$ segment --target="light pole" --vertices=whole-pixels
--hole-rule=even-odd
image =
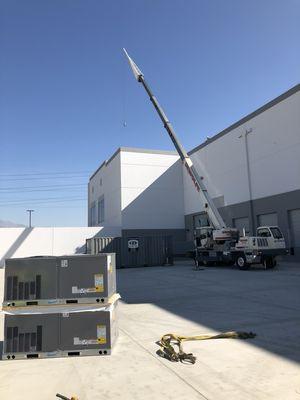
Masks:
[[[247,177],[248,183],[249,198],[249,202],[250,210],[249,208],[250,214],[250,222],[249,226],[250,230],[250,234],[254,235],[255,233],[255,225],[254,214],[253,203],[252,184],[251,173],[249,156],[248,135],[253,132],[253,128],[246,128],[245,131],[244,135],[242,134],[238,137],[241,138],[244,136],[245,140],[245,144],[246,162]]]
[[[33,211],[34,213],[34,210],[32,209],[27,209],[29,210],[25,210],[29,213],[29,228],[31,228],[31,216]]]

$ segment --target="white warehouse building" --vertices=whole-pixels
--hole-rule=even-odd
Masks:
[[[290,259],[300,259],[300,83],[294,87],[193,149],[189,153],[210,194],[227,224],[253,234],[258,225],[279,225],[292,252]],[[191,246],[194,227],[206,223],[206,214],[192,183],[176,152],[128,148],[119,148],[108,161],[103,162],[89,180],[88,197],[88,226],[102,226],[127,237],[141,235],[169,234],[173,236],[175,253],[182,253]]]

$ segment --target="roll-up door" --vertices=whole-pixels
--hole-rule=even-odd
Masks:
[[[257,216],[258,222],[258,226],[278,226],[278,220],[277,213],[268,213],[264,214],[261,214]]]

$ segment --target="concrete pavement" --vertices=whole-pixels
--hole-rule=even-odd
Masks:
[[[195,399],[225,400],[230,399],[244,400],[269,399],[292,400],[300,398],[300,324],[299,320],[300,304],[300,265],[282,264],[275,270],[265,270],[261,269],[242,271],[229,268],[208,268],[202,271],[192,271],[192,265],[187,263],[171,267],[140,268],[118,270],[118,290],[122,296],[119,313],[120,336],[112,356],[18,361],[0,361],[0,398],[19,400],[30,399],[54,399],[57,392],[70,396],[74,393],[80,400],[95,399],[168,399],[172,400]],[[245,341],[227,339],[185,343],[184,348],[198,357],[195,366],[169,362],[156,356],[157,346],[155,342],[165,333],[171,332],[187,335],[219,332],[225,330],[253,330],[258,336],[254,339]],[[0,327],[0,340],[3,340],[3,322],[1,316]]]

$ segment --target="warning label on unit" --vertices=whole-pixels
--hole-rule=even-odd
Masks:
[[[106,342],[106,326],[104,325],[97,325],[97,342],[100,344],[105,344]]]
[[[104,291],[103,274],[95,274],[94,276],[94,280],[96,292],[102,292]]]

